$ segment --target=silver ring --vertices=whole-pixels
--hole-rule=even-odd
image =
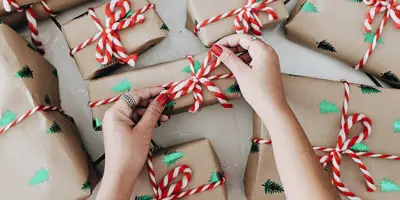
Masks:
[[[135,100],[133,96],[129,93],[124,93],[121,97],[120,99],[124,100],[128,105],[131,108],[135,108],[136,106],[137,105]]]
[[[251,44],[251,43],[259,38],[256,38],[258,37],[253,36],[252,35],[251,40],[249,44],[249,48]]]

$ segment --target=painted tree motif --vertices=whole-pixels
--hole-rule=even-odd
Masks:
[[[161,30],[169,31],[169,29],[165,23],[161,25],[163,26],[160,27]]]
[[[230,93],[241,93],[240,87],[238,83],[236,82],[231,85],[229,86],[228,87],[225,91],[225,92]]]
[[[389,82],[394,83],[400,83],[400,79],[394,74],[390,71],[383,73],[381,78],[385,81],[391,83]]]
[[[195,60],[194,63],[194,68],[195,74],[197,73],[201,66],[201,62],[197,60]],[[190,74],[188,73],[191,73],[191,69],[190,66],[186,66],[182,71],[182,72]]]
[[[44,102],[45,103],[49,105],[51,105],[52,102],[51,101],[49,95],[45,95]]]
[[[171,112],[173,110],[176,103],[171,100],[169,100],[166,105],[164,111],[165,112]]]
[[[317,48],[325,51],[333,52],[337,52],[334,46],[327,41],[328,40],[322,40],[321,42],[317,42],[318,45]]]
[[[250,153],[258,153],[259,151],[259,145],[258,144],[253,142],[251,146]]]
[[[357,143],[350,148],[352,150],[358,152],[367,152],[371,150],[367,145],[362,142],[358,142],[360,143]]]
[[[97,117],[92,120],[92,125],[95,131],[101,131],[102,129],[102,123]]]
[[[264,187],[265,194],[284,193],[282,192],[284,192],[284,190],[283,186],[278,183],[275,182],[270,179],[269,179],[265,182],[266,183],[261,185]]]
[[[316,7],[313,3],[309,2],[305,2],[301,7],[301,9],[299,9],[303,12],[316,13],[318,13],[318,11]]]
[[[33,78],[33,71],[26,65],[14,75],[14,77],[23,78]]]
[[[334,113],[340,112],[340,109],[334,104],[325,100],[324,100],[319,104],[320,112],[321,114],[325,114]]]
[[[223,176],[223,172],[217,171],[219,172],[212,172],[209,180],[210,183],[215,183],[220,181],[221,179],[222,181]]]
[[[59,133],[63,132],[63,131],[59,124],[55,121],[53,123],[47,131],[47,133]]]
[[[368,32],[370,33],[364,33],[364,42],[369,43],[367,44],[372,44],[375,36],[377,34],[373,32]],[[377,44],[383,44],[383,42],[382,37],[380,37],[377,42]]]
[[[349,2],[354,3],[362,3],[364,1],[362,0],[348,0]]]
[[[9,124],[16,119],[16,114],[11,111],[12,110],[7,109],[6,111],[1,114],[0,121],[0,127],[3,127]]]
[[[362,93],[365,94],[369,94],[380,93],[381,91],[376,88],[372,86],[364,85],[360,85],[359,88],[360,88]]]
[[[163,162],[169,167],[176,163],[179,159],[183,158],[184,154],[185,153],[177,151],[173,151],[171,152],[166,152],[164,156],[164,159],[161,161]]]
[[[151,195],[141,195],[139,196],[135,196],[135,200],[152,200],[153,198],[153,196]]]
[[[55,69],[52,71],[52,75],[58,78],[58,73],[57,69]]]
[[[90,184],[89,177],[87,177],[87,178],[83,184],[81,188],[81,190],[90,190],[91,189]]]
[[[382,179],[380,182],[381,191],[387,193],[391,192],[395,192],[400,191],[400,189],[399,185],[394,182],[387,179]]]
[[[42,167],[40,169],[36,171],[34,175],[30,180],[28,184],[31,185],[36,185],[44,183],[44,182],[49,180],[49,170],[46,169]]]
[[[131,83],[128,79],[124,79],[124,80],[112,87],[111,90],[117,92],[129,92],[131,88]]]
[[[393,132],[398,133],[400,132],[400,120],[397,119],[392,125],[393,127]]]

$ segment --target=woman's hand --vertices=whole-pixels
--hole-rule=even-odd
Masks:
[[[135,108],[130,108],[125,100],[119,99],[106,113],[103,122],[103,132],[105,148],[105,169],[104,176],[97,199],[129,199],[136,179],[144,165],[147,158],[151,140],[154,130],[161,122],[165,122],[170,118],[162,113],[169,98],[164,94],[159,95],[163,88],[147,88],[130,92],[134,100],[137,104]]]
[[[286,104],[286,101],[282,84],[280,69],[279,59],[274,49],[259,39],[252,40],[252,36],[245,34],[236,34],[224,38],[217,42],[210,50],[232,71],[237,80],[243,95],[246,100],[255,110],[258,113],[267,106],[270,107],[276,107],[282,104]],[[242,53],[239,57],[236,55]]]

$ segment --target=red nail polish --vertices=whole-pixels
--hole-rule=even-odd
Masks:
[[[166,94],[162,94],[158,96],[157,99],[158,103],[163,106],[165,106],[166,105],[168,100],[168,96]]]
[[[214,44],[211,48],[212,53],[216,55],[218,58],[222,53],[223,49],[219,46]]]

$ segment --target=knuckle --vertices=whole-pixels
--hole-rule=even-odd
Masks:
[[[228,52],[225,57],[225,62],[228,64],[230,64],[234,59],[236,55],[233,54],[233,52]]]
[[[160,105],[156,104],[151,105],[153,106],[148,107],[149,112],[153,114],[152,115],[156,116],[157,118],[163,111],[163,109]]]

